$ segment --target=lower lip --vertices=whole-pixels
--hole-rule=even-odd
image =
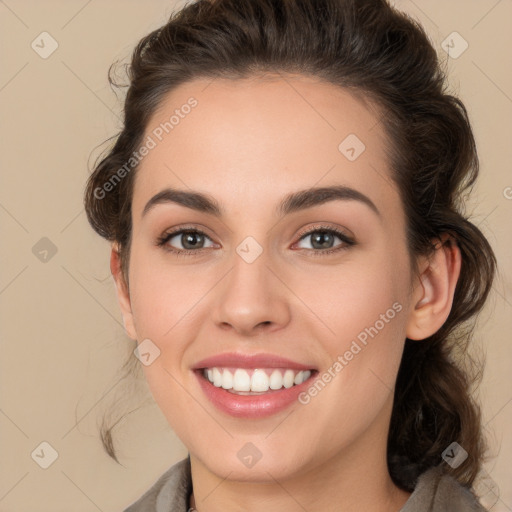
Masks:
[[[220,387],[216,387],[202,375],[202,369],[194,372],[204,393],[215,406],[222,411],[232,416],[242,418],[259,418],[273,415],[284,410],[298,400],[299,394],[309,387],[317,372],[313,371],[309,379],[301,384],[275,391],[259,395],[240,395],[227,391]]]

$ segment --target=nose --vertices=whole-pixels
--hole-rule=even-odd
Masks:
[[[288,288],[278,279],[276,270],[269,268],[269,263],[264,253],[252,263],[248,263],[236,254],[234,256],[232,269],[220,283],[215,303],[214,318],[215,323],[223,330],[231,330],[242,336],[255,336],[263,332],[273,332],[286,326],[291,319]]]

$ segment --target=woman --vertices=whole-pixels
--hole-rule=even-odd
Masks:
[[[491,288],[495,267],[493,251],[480,231],[462,215],[462,195],[475,181],[479,169],[474,139],[463,103],[445,92],[445,80],[434,50],[420,26],[381,0],[203,0],[189,5],[139,43],[132,57],[123,131],[90,177],[85,196],[88,218],[95,231],[112,242],[111,265],[127,335],[138,343],[136,351],[155,401],[190,454],[166,472],[150,490],[126,511],[244,510],[449,511],[483,510],[471,490],[485,453],[479,411],[470,394],[471,377],[455,354],[463,354],[471,338],[468,324],[481,309]]]

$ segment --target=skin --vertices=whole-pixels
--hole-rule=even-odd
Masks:
[[[143,369],[152,394],[169,423],[190,452],[194,497],[190,504],[200,512],[247,510],[288,511],[398,511],[411,495],[393,484],[386,465],[386,447],[395,383],[405,339],[424,339],[439,329],[449,314],[460,269],[460,254],[455,245],[440,245],[431,258],[418,258],[418,273],[413,272],[405,238],[406,224],[403,208],[385,156],[387,142],[375,108],[341,88],[307,77],[286,75],[270,80],[260,78],[187,82],[167,95],[147,127],[146,136],[193,95],[199,103],[141,162],[135,179],[132,206],[133,232],[128,275],[129,288],[123,278],[116,243],[112,246],[111,264],[127,334],[140,342],[148,337],[161,351],[160,357]],[[236,419],[216,409],[202,392],[190,367],[205,357],[229,351],[278,354],[326,372],[364,329],[372,325],[396,302],[403,308],[306,406],[298,403],[266,419]],[[274,209],[285,195],[298,190],[331,185],[347,185],[367,195],[380,211],[380,215],[358,200],[334,200],[279,218]],[[159,204],[141,217],[146,201],[166,187],[202,192],[216,199],[225,212],[221,218],[173,203]],[[156,239],[172,229],[192,226],[206,233],[205,250],[181,258],[156,245]],[[334,237],[332,247],[342,245],[345,249],[324,255],[311,236],[300,237],[303,231],[317,228],[318,223],[340,229],[357,241],[350,247]],[[337,148],[347,134],[356,134],[367,149],[352,163]],[[236,253],[236,247],[249,235],[264,249],[261,255],[250,265]],[[236,454],[249,441],[263,454],[257,464],[247,469]],[[178,250],[183,248],[180,235],[168,242]]]

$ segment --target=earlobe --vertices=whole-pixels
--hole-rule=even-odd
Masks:
[[[116,242],[112,246],[110,262],[110,269],[115,282],[117,295],[122,315],[124,327],[127,334],[131,339],[136,340],[137,338],[131,307],[130,294],[121,269],[121,263],[118,248]]]
[[[410,339],[419,340],[427,338],[439,330],[447,319],[451,310],[456,286],[460,274],[461,262],[460,250],[453,238],[445,233],[436,245],[434,253],[425,263],[417,284],[413,292],[413,308],[410,313],[406,336]]]

